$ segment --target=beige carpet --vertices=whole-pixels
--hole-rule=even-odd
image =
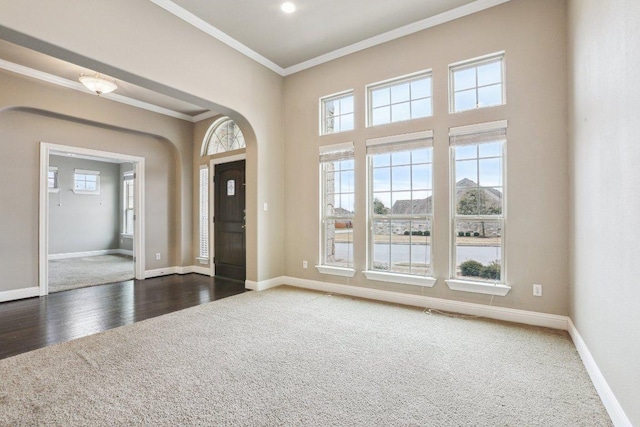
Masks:
[[[55,260],[49,260],[49,293],[59,292],[82,287],[94,286],[103,284],[120,282],[133,279],[135,275],[133,258],[129,256],[115,254],[111,255],[103,255],[87,257],[71,258]]]
[[[564,332],[477,319],[454,318],[410,308],[282,287],[263,292],[250,292],[0,361],[0,425],[5,426],[175,426],[179,425],[286,426],[610,426],[610,421],[568,335]]]

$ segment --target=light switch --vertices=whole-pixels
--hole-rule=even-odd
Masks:
[[[268,204],[266,203],[264,203],[264,208],[263,206],[264,211],[268,211]]]

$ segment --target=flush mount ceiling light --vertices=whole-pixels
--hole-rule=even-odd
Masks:
[[[296,7],[294,3],[292,2],[285,2],[281,4],[281,10],[284,12],[289,14],[294,12],[296,9]]]
[[[114,79],[110,79],[99,73],[97,73],[93,76],[88,76],[81,73],[79,79],[80,82],[91,91],[95,92],[98,96],[109,93],[117,89],[117,86]]]

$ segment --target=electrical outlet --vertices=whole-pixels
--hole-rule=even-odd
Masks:
[[[161,260],[161,255],[160,253],[156,253],[156,260]]]
[[[533,284],[533,295],[539,297],[543,296],[542,295],[542,285],[540,284]]]
[[[302,264],[303,264],[303,269],[307,269],[308,268],[308,264],[306,260],[304,260]]]

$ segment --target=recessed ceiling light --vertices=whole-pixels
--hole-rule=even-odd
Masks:
[[[294,3],[292,2],[285,2],[281,4],[281,10],[286,13],[293,13],[296,9],[296,7]]]

